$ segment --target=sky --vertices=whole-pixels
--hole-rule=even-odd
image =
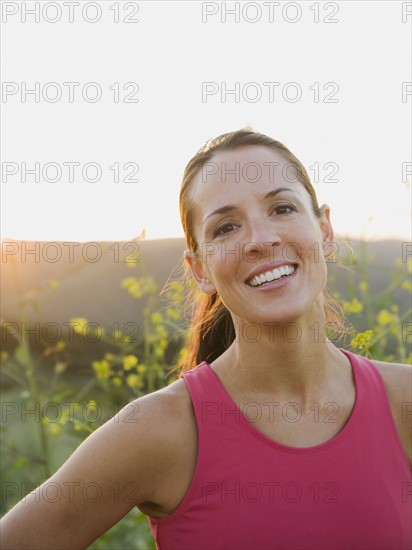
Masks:
[[[410,240],[411,224],[411,37],[412,3],[395,1],[287,2],[138,2],[110,1],[90,2],[81,0],[79,6],[60,2],[2,2],[2,100],[1,105],[2,237],[12,239],[88,241],[133,239],[145,229],[147,238],[183,237],[179,216],[178,195],[185,164],[209,138],[249,125],[283,143],[305,164],[321,202],[330,205],[332,224],[338,234],[366,239],[399,238]]]

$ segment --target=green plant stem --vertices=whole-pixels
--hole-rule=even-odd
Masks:
[[[23,329],[21,330],[22,340],[20,344],[24,350],[24,355],[27,359],[25,362],[24,367],[30,390],[31,397],[35,404],[38,403],[40,407],[40,394],[34,371],[33,359],[30,348],[27,335]],[[51,474],[49,450],[48,440],[46,430],[41,418],[38,424],[39,435],[44,461],[45,476],[48,478]],[[22,294],[20,284],[18,273],[15,263],[12,258],[12,265],[14,273],[14,278],[18,297],[19,317],[20,327],[27,327],[27,323],[25,311],[26,303],[22,298]]]

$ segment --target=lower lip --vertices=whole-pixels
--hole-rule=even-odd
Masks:
[[[294,278],[297,272],[298,268],[295,268],[295,271],[290,275],[289,276],[280,278],[281,279],[274,280],[261,286],[258,286],[254,287],[250,285],[246,285],[251,289],[254,290],[265,291],[269,291],[273,289],[279,288],[287,284]]]

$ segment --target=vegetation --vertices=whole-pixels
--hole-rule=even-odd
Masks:
[[[52,474],[84,439],[130,401],[174,381],[177,376],[176,372],[170,374],[170,370],[186,352],[185,334],[182,330],[185,284],[180,281],[172,281],[159,298],[159,289],[151,276],[129,276],[120,281],[121,288],[130,295],[130,300],[145,301],[143,326],[138,338],[117,328],[110,332],[99,326],[88,327],[88,320],[80,317],[71,319],[71,326],[77,338],[84,338],[85,328],[111,350],[94,358],[86,372],[74,370],[70,362],[70,343],[62,339],[52,343],[45,341],[41,353],[34,351],[28,335],[22,329],[16,336],[16,343],[13,352],[2,351],[2,379],[7,382],[3,397],[1,434],[2,454],[2,514]],[[351,327],[344,342],[339,345],[367,357],[383,360],[412,363],[410,330],[405,329],[410,323],[411,308],[402,308],[392,300],[395,291],[402,291],[403,304],[410,302],[412,287],[406,276],[412,274],[412,262],[404,263],[399,259],[394,266],[391,280],[378,296],[370,296],[366,261],[360,264],[361,281],[357,283],[354,271],[348,270],[346,295],[335,295],[342,305]],[[145,516],[135,508],[122,521],[92,544],[91,549],[146,549],[155,548]],[[19,327],[25,327],[25,312],[28,302],[21,297]],[[367,330],[357,330],[361,316],[367,319]],[[56,289],[59,283],[53,279],[49,286]],[[333,331],[327,326],[329,338],[334,339]]]

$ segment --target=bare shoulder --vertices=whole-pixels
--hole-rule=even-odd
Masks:
[[[393,418],[395,422],[402,445],[412,466],[412,370],[412,366],[406,364],[385,362],[373,360],[372,361],[378,370],[383,380],[387,394]]]
[[[117,414],[88,437],[71,458],[68,465],[70,470],[76,469],[82,461],[83,477],[98,476],[99,480],[109,479],[115,470],[118,477],[123,479],[124,485],[132,485],[140,488],[136,497],[136,504],[150,500],[153,495],[155,483],[169,462],[174,460],[180,447],[184,445],[185,429],[190,422],[190,407],[191,401],[184,380],[179,380],[162,389],[134,400],[128,404]],[[91,459],[97,455],[104,459],[97,464]]]
[[[384,382],[386,388],[393,398],[401,403],[402,400],[412,402],[412,365],[397,363],[393,363],[374,360],[372,361],[378,370]]]
[[[168,449],[172,451],[174,447],[178,448],[182,443],[181,439],[184,435],[185,431],[193,423],[193,412],[191,399],[184,379],[180,379],[159,390],[144,396],[127,405],[122,411],[125,416],[129,415],[132,423],[134,419],[139,427],[138,431],[144,434],[151,446],[156,449],[156,463],[159,456],[157,444],[162,445],[164,451]],[[129,443],[126,439],[124,444],[128,445]],[[153,447],[153,442],[157,445]]]
[[[138,417],[141,422],[150,422],[152,430],[170,433],[170,429],[174,428],[179,429],[179,426],[184,427],[192,416],[192,403],[190,395],[185,382],[182,378],[175,381],[171,384],[159,390],[140,398],[128,406],[136,407],[139,410]]]
[[[194,419],[194,413],[191,398],[185,382],[182,378],[157,391],[140,398],[129,405],[136,408],[137,415],[136,416],[141,426],[150,441],[155,439],[157,444],[161,442],[166,451],[166,445],[171,452],[179,450],[184,442],[185,434],[191,435]]]
[[[141,511],[154,517],[163,517],[171,513],[179,504],[187,491],[195,471],[197,452],[198,438],[196,420],[190,395],[184,380],[179,379],[163,389],[139,399],[139,410],[141,422],[151,429],[149,434],[146,429],[148,445],[145,463],[146,469],[144,494],[146,498],[137,505]]]

